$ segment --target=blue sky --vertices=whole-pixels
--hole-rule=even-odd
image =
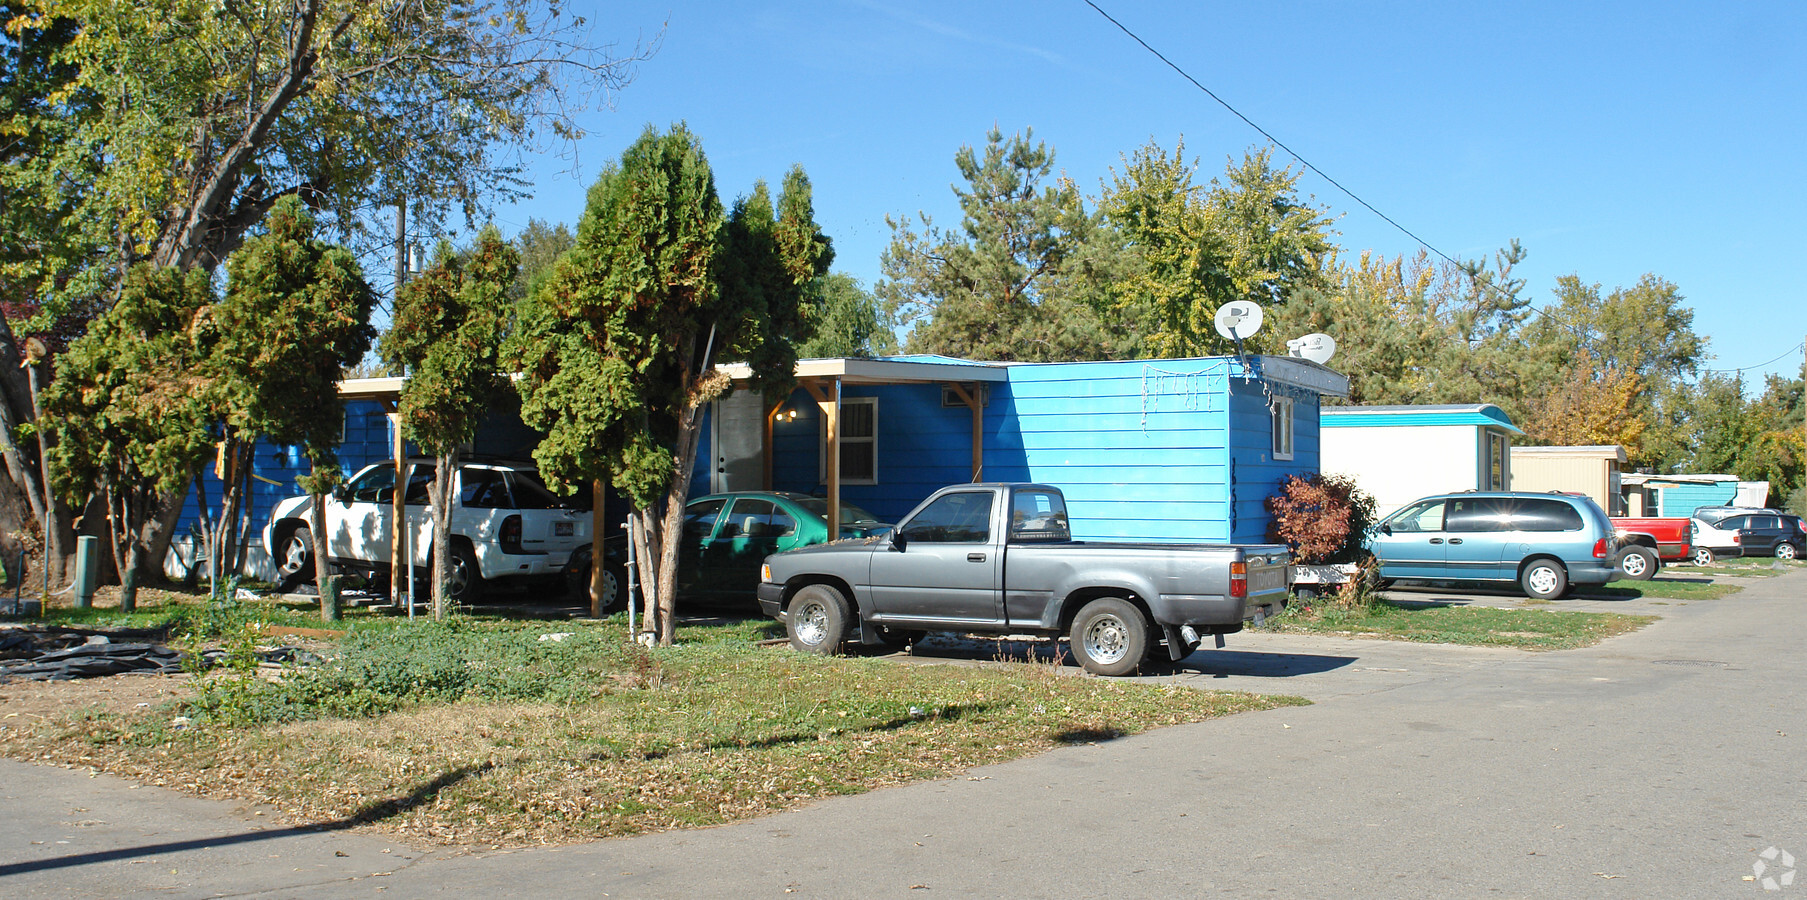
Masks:
[[[1530,252],[1519,271],[1536,303],[1549,299],[1556,277],[1572,273],[1610,290],[1652,272],[1679,285],[1717,368],[1800,375],[1807,302],[1799,256],[1807,241],[1807,180],[1799,170],[1807,136],[1807,4],[1192,2],[1096,2],[1210,89],[1343,185],[1444,252],[1474,258],[1519,238]],[[885,216],[930,213],[939,224],[956,225],[954,152],[995,125],[1008,134],[1030,127],[1057,152],[1056,165],[1092,196],[1124,155],[1152,139],[1170,149],[1181,136],[1207,176],[1266,140],[1123,34],[1081,0],[993,3],[816,1],[575,4],[603,40],[628,46],[663,32],[661,47],[608,109],[587,114],[577,152],[529,158],[535,198],[498,210],[497,223],[510,234],[532,217],[576,225],[588,183],[647,126],[686,121],[701,137],[725,202],[800,162],[814,182],[817,217],[836,243],[836,267],[871,286],[891,234]],[[1348,253],[1414,254],[1418,244],[1309,172],[1300,186],[1338,214],[1338,241]]]

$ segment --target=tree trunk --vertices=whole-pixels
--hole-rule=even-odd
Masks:
[[[448,454],[440,455],[437,459],[431,498],[433,530],[432,537],[432,569],[434,612],[435,619],[443,622],[450,606],[449,594],[451,509],[450,497],[460,454],[456,446]],[[481,577],[478,572],[469,572],[466,577],[473,578]]]
[[[211,552],[217,574],[211,593],[217,599],[226,599],[222,593],[235,574],[240,526],[240,509],[243,499],[243,481],[240,470],[245,444],[237,438],[227,437],[220,448],[216,472],[222,483],[221,513],[215,523]]]
[[[658,641],[661,646],[670,646],[675,639],[675,605],[678,558],[681,540],[674,537],[680,535],[683,515],[700,439],[701,423],[701,402],[694,399],[681,418],[674,461],[676,466],[669,486],[663,523],[663,532],[667,537],[660,556],[659,581],[659,623]]]
[[[657,604],[658,590],[656,578],[657,571],[655,563],[660,545],[658,530],[658,520],[653,516],[651,507],[636,511],[628,536],[634,544],[634,552],[637,575],[643,601],[638,633],[657,633]],[[629,621],[630,632],[636,632],[636,623]]]

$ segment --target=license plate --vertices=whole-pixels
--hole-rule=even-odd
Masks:
[[[574,536],[574,523],[570,522],[554,522],[554,536],[565,537]]]
[[[1250,575],[1250,586],[1252,592],[1263,592],[1284,589],[1284,569],[1276,569],[1259,570]]]

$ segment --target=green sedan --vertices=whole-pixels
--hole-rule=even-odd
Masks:
[[[785,492],[752,491],[711,494],[689,501],[682,523],[678,578],[681,599],[710,604],[754,604],[760,567],[767,555],[828,541],[827,503],[824,498]],[[613,608],[624,604],[626,540],[614,538],[605,545],[607,572],[605,592]],[[891,527],[859,507],[842,502],[838,538],[860,538],[880,534]],[[572,585],[574,590],[588,582],[587,565]]]

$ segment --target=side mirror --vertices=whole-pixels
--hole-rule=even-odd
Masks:
[[[905,551],[907,544],[907,538],[903,532],[894,530],[891,534],[890,545],[891,550],[898,552]]]
[[[1390,536],[1394,533],[1390,525],[1391,524],[1384,524],[1378,527],[1383,534]]]
[[[349,487],[347,484],[340,484],[334,486],[331,493],[332,497],[343,504],[349,505],[351,501]]]

